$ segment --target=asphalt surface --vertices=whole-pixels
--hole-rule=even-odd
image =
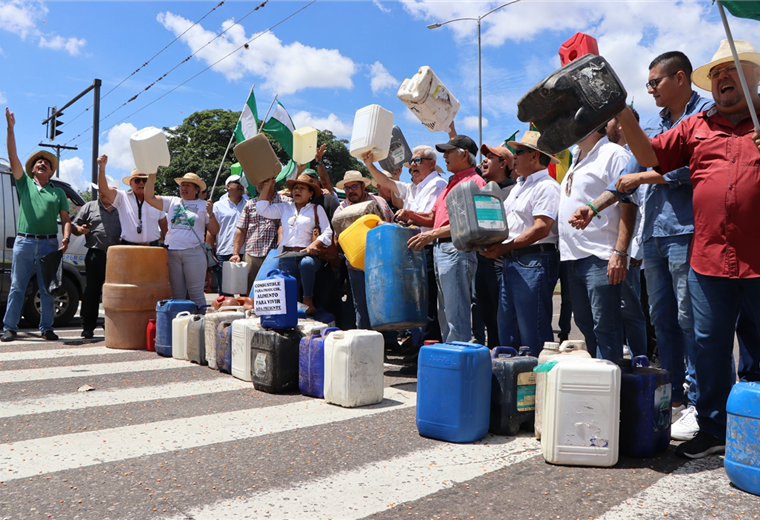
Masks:
[[[295,393],[276,395],[256,391],[251,384],[205,367],[147,352],[106,349],[101,334],[91,343],[78,340],[80,328],[59,330],[60,342],[46,342],[28,330],[17,341],[0,345],[0,519],[237,519],[241,518],[338,519],[380,518],[471,519],[645,519],[760,518],[760,498],[731,486],[718,456],[692,462],[674,457],[675,442],[666,453],[647,459],[622,458],[612,469],[547,465],[531,432],[525,431],[514,437],[490,436],[474,444],[456,444],[420,437],[415,426],[416,380],[400,374],[401,356],[389,355],[385,365],[385,399],[379,405],[347,409]]]

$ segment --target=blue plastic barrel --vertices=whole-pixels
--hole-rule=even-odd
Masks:
[[[538,359],[530,355],[530,347],[520,347],[519,355],[513,347],[495,347],[491,352],[492,372],[491,395],[490,422],[489,431],[493,434],[515,436],[523,424],[528,424],[532,430],[534,420],[535,408],[536,375],[532,370],[538,363]]]
[[[231,327],[232,321],[223,321],[217,326],[216,353],[216,357],[217,367],[220,372],[227,373],[231,373],[232,360],[231,359]]]
[[[409,239],[420,231],[395,224],[383,224],[372,229],[367,233],[365,263],[366,298],[369,318],[372,329],[381,331],[394,330],[404,330],[424,326],[427,322],[428,291],[426,261],[423,251],[415,252],[408,248],[407,243]]]
[[[739,488],[745,491],[760,496],[760,383],[754,382],[741,382],[734,385],[727,402],[727,433],[724,465],[727,475],[732,483]]]
[[[492,370],[489,350],[481,345],[459,342],[441,344],[425,345],[420,350],[418,360],[418,370],[416,423],[420,435],[441,440],[461,443],[474,442],[486,436],[489,427],[491,394],[491,380]]]
[[[646,356],[638,356],[630,360],[620,360],[621,374],[621,385],[619,449],[622,454],[634,457],[651,457],[657,452],[667,451],[670,441],[672,393],[671,376],[668,371],[650,367]]]
[[[187,300],[163,300],[156,303],[156,338],[155,349],[157,354],[167,357],[172,357],[172,321],[179,312],[188,311],[192,313],[197,312],[197,307],[193,301]]]
[[[330,327],[321,331],[321,334],[313,334],[309,337],[302,338],[299,347],[299,390],[304,395],[320,398],[324,398],[324,342],[328,335],[332,332],[341,330],[338,328]]]
[[[269,271],[266,277],[253,283],[258,295],[257,284],[266,281],[273,282],[277,281],[282,282],[277,286],[284,286],[284,291],[285,305],[282,314],[279,309],[276,314],[269,314],[263,313],[261,316],[261,326],[267,329],[280,330],[292,329],[296,327],[298,322],[297,302],[298,294],[297,283],[295,278],[289,275],[288,270],[280,270],[274,269]],[[266,290],[263,294],[267,295],[282,294],[277,287]],[[282,307],[282,301],[276,301],[278,298],[273,298],[273,307]],[[257,309],[262,303],[262,298],[257,295],[253,297],[258,300],[256,303]]]

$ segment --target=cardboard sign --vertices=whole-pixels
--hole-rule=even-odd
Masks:
[[[281,278],[262,280],[254,282],[254,313],[259,316],[270,315],[281,315],[286,314],[285,285],[285,280]]]

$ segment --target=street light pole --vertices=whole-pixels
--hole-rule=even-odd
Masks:
[[[480,148],[482,145],[482,79],[481,64],[482,60],[481,43],[481,21],[486,17],[494,12],[499,10],[509,5],[519,2],[521,0],[512,0],[498,6],[484,14],[475,18],[469,17],[459,18],[437,23],[431,24],[426,27],[429,29],[435,29],[452,22],[468,20],[477,22],[478,42],[478,111],[479,139],[478,146],[481,159]]]

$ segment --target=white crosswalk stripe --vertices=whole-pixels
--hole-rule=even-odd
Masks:
[[[158,358],[154,359],[136,361],[57,367],[25,369],[0,372],[0,384],[5,383],[25,382],[69,378],[77,378],[128,373],[193,367],[190,363],[172,358]]]
[[[0,352],[0,362],[52,359],[59,359],[84,356],[123,355],[132,351],[120,349],[113,349],[102,346],[86,347],[79,346],[63,349],[54,349],[31,351]]]

